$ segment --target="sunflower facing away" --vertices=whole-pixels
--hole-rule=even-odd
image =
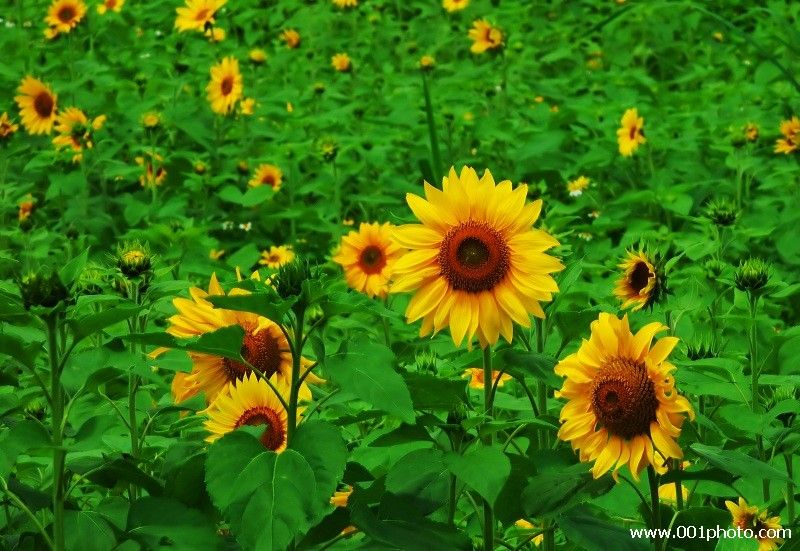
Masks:
[[[686,413],[693,419],[695,414],[688,400],[677,393],[672,372],[676,367],[665,360],[679,340],[674,337],[663,337],[651,346],[654,335],[669,328],[657,322],[648,324],[634,335],[630,331],[627,316],[621,318],[602,312],[598,320],[592,321],[590,340],[584,340],[578,351],[565,358],[556,365],[555,372],[566,379],[555,397],[568,399],[560,414],[561,426],[557,436],[579,451],[581,462],[595,462],[592,471],[594,478],[598,478],[615,466],[613,474],[626,464],[637,481],[642,469],[650,464],[659,473],[666,472],[666,458],[682,458],[682,451],[675,440],[679,436]]]
[[[269,251],[262,251],[259,263],[261,265],[267,266],[268,268],[276,270],[282,266],[293,261],[296,256],[290,245],[282,245],[280,246],[271,246]]]
[[[470,378],[469,387],[475,389],[484,389],[485,385],[484,372],[482,368],[468,368],[462,373],[462,378]],[[495,370],[492,373],[492,385],[497,384],[495,385],[499,388],[505,385],[504,384],[512,379],[511,375]]]
[[[224,57],[220,63],[211,67],[210,71],[211,79],[207,87],[207,97],[213,112],[220,114],[225,115],[233,111],[234,106],[243,96],[243,80],[239,68],[238,60],[232,57]]]
[[[550,274],[563,269],[562,262],[544,253],[559,242],[544,231],[531,228],[540,215],[542,200],[527,203],[527,185],[521,185],[514,189],[508,180],[496,184],[488,169],[480,179],[474,169],[465,166],[459,176],[452,167],[440,190],[425,182],[425,198],[412,194],[407,194],[407,202],[421,224],[408,224],[396,228],[394,236],[399,245],[411,250],[397,261],[390,292],[415,292],[407,307],[406,316],[409,323],[422,319],[421,337],[449,326],[452,337],[458,347],[465,339],[470,346],[476,333],[482,347],[496,343],[500,335],[511,343],[514,322],[530,328],[530,314],[543,318],[542,301],[550,301],[558,286]]]
[[[386,298],[388,291],[388,283],[395,263],[402,254],[402,250],[392,241],[392,226],[388,223],[361,223],[358,231],[352,231],[342,238],[338,251],[332,260],[342,266],[345,272],[345,277],[350,287],[371,297]]]
[[[50,39],[54,38],[62,33],[68,33],[77,26],[85,15],[87,10],[85,3],[81,0],[54,0],[48,9],[48,11],[45,21],[48,27],[45,31],[45,36]]]
[[[655,264],[644,251],[628,251],[627,256],[622,263],[617,266],[624,271],[616,284],[614,295],[622,301],[622,309],[630,307],[635,311],[651,306],[659,300],[664,291],[663,278],[659,276],[658,270]]]
[[[443,0],[442,5],[445,10],[452,13],[458,11],[465,9],[469,4],[469,0]]]
[[[83,150],[92,148],[94,144],[93,139],[93,132],[102,128],[106,119],[104,115],[98,116],[90,122],[83,111],[74,107],[69,107],[62,111],[57,118],[56,131],[60,134],[53,139],[53,144],[59,149],[70,148],[74,154],[72,162],[79,162],[82,158]]]
[[[270,164],[260,164],[256,170],[253,177],[248,182],[249,187],[259,187],[265,185],[271,187],[274,191],[278,191],[280,189],[282,181],[282,172],[277,166]]]
[[[119,13],[124,5],[125,0],[103,0],[97,7],[97,12],[102,15],[110,11],[114,12]]]
[[[625,111],[621,121],[621,126],[617,131],[617,136],[620,154],[624,156],[631,156],[638,149],[639,145],[645,144],[646,140],[643,129],[644,119],[638,115],[637,109],[633,108]]]
[[[186,0],[186,5],[182,7],[176,8],[177,16],[175,23],[175,27],[181,32],[188,31],[205,31],[207,25],[213,25],[215,21],[214,17],[216,13],[221,7],[225,5],[226,0]]]
[[[777,140],[774,151],[777,153],[789,154],[797,150],[800,145],[800,118],[794,116],[789,120],[782,121],[780,125],[780,131],[783,136],[783,138]]]
[[[778,537],[781,529],[780,516],[768,517],[767,510],[760,512],[757,506],[749,506],[743,497],[739,497],[738,504],[728,500],[724,503],[732,515],[732,525],[742,530],[751,529],[758,543],[758,551],[775,551],[784,539]]]
[[[14,98],[20,110],[21,122],[29,134],[50,134],[57,117],[57,95],[52,92],[49,87],[39,80],[31,76],[27,76],[22,81],[18,89],[19,95]]]
[[[503,43],[503,33],[499,28],[495,27],[484,19],[474,21],[472,29],[469,30],[468,36],[473,42],[470,49],[472,53],[479,54],[484,52],[502,47]]]
[[[202,412],[209,417],[204,426],[210,433],[206,440],[212,442],[244,425],[265,427],[259,439],[266,449],[279,453],[286,449],[288,426],[288,413],[270,386],[262,379],[252,373],[242,379],[230,384],[217,397],[207,409]],[[274,376],[270,380],[285,401],[289,399],[289,387],[283,382]],[[297,419],[302,415],[303,407],[298,407]]]

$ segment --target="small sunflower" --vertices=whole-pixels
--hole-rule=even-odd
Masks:
[[[21,122],[29,134],[50,134],[57,117],[57,95],[52,92],[49,87],[39,80],[31,76],[27,76],[22,81],[18,89],[19,95],[14,98],[20,110]]]
[[[334,506],[334,507],[343,508],[347,507],[350,495],[352,494],[353,490],[352,486],[347,486],[346,490],[335,491],[334,495],[330,498],[330,504]]]
[[[3,112],[0,116],[0,139],[4,139],[8,138],[18,130],[18,125],[13,122],[9,116],[7,112]]]
[[[424,70],[428,71],[434,68],[436,63],[434,57],[430,55],[423,55],[419,61],[419,67]]]
[[[620,319],[608,313],[601,313],[598,320],[592,322],[590,340],[584,340],[578,351],[565,358],[556,365],[555,372],[566,379],[555,397],[568,399],[560,413],[561,427],[557,435],[561,440],[569,441],[574,449],[579,451],[581,462],[595,462],[592,471],[594,478],[598,478],[615,466],[613,474],[626,464],[637,481],[642,468],[650,464],[659,473],[666,472],[666,458],[682,458],[682,451],[675,440],[679,435],[686,415],[693,419],[695,414],[688,400],[677,393],[672,372],[676,368],[666,359],[679,340],[674,337],[663,337],[651,346],[654,335],[669,328],[657,322],[646,325],[635,335],[630,332],[627,315]]]
[[[60,34],[69,32],[76,27],[86,14],[87,8],[85,4],[82,0],[54,0],[50,6],[45,20],[48,26],[45,32],[45,36],[50,39],[54,38]]]
[[[361,223],[358,231],[352,231],[343,237],[337,254],[333,257],[333,261],[342,266],[345,272],[345,277],[350,287],[371,297],[386,298],[388,291],[388,283],[395,263],[402,254],[401,249],[392,241],[392,226],[388,223]]]
[[[280,36],[285,43],[288,48],[293,49],[299,47],[301,42],[301,38],[299,32],[294,29],[285,29]]]
[[[175,27],[181,32],[188,31],[205,31],[207,25],[214,25],[216,12],[226,3],[226,0],[186,0],[186,5],[182,7],[176,8],[177,16],[175,23]]]
[[[642,250],[637,251],[628,251],[627,256],[622,263],[617,266],[623,270],[621,277],[617,280],[614,295],[621,300],[623,309],[630,307],[635,311],[650,307],[661,299],[666,292],[666,287],[663,275],[656,260]]]
[[[484,372],[483,368],[468,368],[462,373],[462,378],[470,377],[469,387],[475,389],[484,389],[485,385]],[[509,374],[494,370],[492,373],[492,385],[497,384],[495,385],[499,388],[509,381],[513,379]]]
[[[161,116],[158,112],[154,111],[149,111],[144,113],[141,119],[142,125],[146,128],[154,128],[160,125],[161,121]]]
[[[567,189],[570,196],[575,197],[582,195],[583,191],[589,186],[590,182],[589,178],[584,176],[580,176],[577,178],[567,183]]]
[[[259,65],[264,63],[267,59],[267,55],[264,50],[259,48],[251,49],[248,55],[251,62]]]
[[[256,106],[256,102],[254,98],[243,98],[239,105],[239,111],[241,115],[249,116],[253,115]]]
[[[564,269],[562,263],[544,252],[560,243],[545,231],[532,228],[542,209],[542,199],[527,204],[527,186],[521,185],[513,189],[509,180],[496,184],[488,169],[481,178],[471,167],[464,167],[459,176],[453,167],[443,181],[442,191],[425,182],[425,198],[407,193],[407,202],[421,224],[409,224],[396,228],[394,236],[399,245],[411,250],[397,261],[390,292],[415,292],[407,307],[406,316],[409,323],[422,319],[421,337],[449,326],[454,343],[459,346],[465,339],[470,346],[476,333],[482,346],[496,343],[501,334],[510,343],[513,336],[513,322],[530,328],[530,314],[541,318],[545,315],[540,303],[550,301],[558,286],[550,274]]]
[[[778,537],[779,532],[782,528],[779,516],[769,517],[767,510],[760,512],[758,507],[748,505],[744,498],[739,497],[738,504],[729,500],[725,502],[726,506],[731,513],[733,526],[742,530],[752,530],[755,537],[758,542],[758,551],[774,551],[778,549],[779,544],[783,542],[783,539]]]
[[[28,194],[19,204],[18,217],[19,222],[26,222],[30,217],[35,207],[35,202],[32,195]]]
[[[349,72],[352,68],[351,61],[349,57],[346,53],[336,53],[332,58],[331,63],[335,70],[339,72]]]
[[[270,164],[260,164],[257,168],[252,178],[249,180],[248,185],[253,188],[266,185],[277,191],[281,188],[282,180],[282,171],[277,166]]]
[[[501,30],[484,19],[474,21],[472,29],[469,29],[468,36],[473,42],[470,49],[472,53],[478,54],[483,53],[488,50],[494,50],[502,47],[504,38]]]
[[[260,265],[264,265],[272,269],[277,269],[292,262],[295,258],[295,254],[291,247],[292,246],[283,245],[279,246],[271,246],[269,251],[262,251],[259,263]]]
[[[335,5],[340,8],[347,8],[356,7],[358,4],[358,0],[332,0],[334,5]]]
[[[617,137],[620,154],[624,156],[631,156],[638,149],[639,145],[645,144],[646,140],[643,129],[644,119],[638,115],[637,109],[633,108],[625,111],[621,121],[621,126],[617,131]]]
[[[465,9],[469,4],[469,0],[443,0],[442,5],[445,10],[452,13],[458,11]]]
[[[760,131],[759,126],[755,123],[750,122],[745,125],[743,131],[745,137],[747,141],[755,141],[758,139]],[[800,127],[800,122],[798,124]]]
[[[789,154],[797,150],[800,145],[800,118],[794,115],[791,119],[782,121],[780,124],[780,132],[784,137],[777,140],[774,151],[777,153]]]
[[[212,67],[210,71],[211,79],[207,87],[207,97],[212,109],[215,113],[225,115],[231,112],[236,104],[243,96],[243,80],[239,68],[238,60],[232,57],[225,57],[220,63]]]
[[[206,30],[204,36],[209,39],[210,42],[218,43],[223,41],[226,36],[226,31],[223,29],[218,27],[214,27]]]
[[[264,380],[252,374],[229,384],[203,413],[209,417],[204,426],[210,434],[205,440],[211,443],[242,426],[264,426],[264,430],[259,439],[266,449],[279,453],[287,449],[288,413],[273,390]],[[274,376],[270,380],[285,401],[289,396],[289,387],[283,382]],[[297,413],[298,420],[304,408],[299,407]]]
[[[163,165],[164,158],[158,153],[152,150],[148,150],[141,156],[137,156],[135,159],[136,164],[144,168],[144,172],[139,179],[141,186],[145,188],[150,188],[160,186],[166,178],[167,172]]]
[[[103,0],[97,7],[97,12],[102,15],[109,11],[113,11],[119,13],[124,5],[125,0]]]
[[[69,107],[62,111],[57,118],[56,131],[60,134],[53,139],[53,144],[59,149],[70,148],[74,154],[72,162],[79,162],[82,158],[83,150],[93,148],[93,132],[101,129],[106,119],[104,115],[98,116],[90,122],[83,111],[74,107]]]

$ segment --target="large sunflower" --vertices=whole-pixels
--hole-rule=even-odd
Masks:
[[[695,414],[687,399],[677,394],[672,373],[676,367],[665,360],[679,340],[674,337],[663,337],[651,346],[654,335],[669,328],[657,322],[646,325],[635,336],[630,332],[627,316],[621,318],[602,312],[597,320],[591,323],[591,339],[584,340],[579,350],[560,361],[554,371],[566,379],[556,396],[569,400],[560,413],[562,425],[558,433],[560,439],[571,442],[573,449],[579,450],[581,461],[595,462],[591,471],[596,479],[615,466],[613,474],[626,464],[637,481],[642,468],[651,464],[657,472],[666,472],[666,458],[682,458],[682,451],[675,440],[679,436],[686,413],[693,419]]]
[[[21,122],[29,134],[50,134],[57,117],[57,95],[52,92],[49,87],[39,80],[31,76],[27,76],[22,81],[18,89],[19,95],[14,98],[20,110]]]
[[[412,194],[407,194],[407,202],[421,224],[409,224],[396,228],[394,235],[399,245],[411,250],[395,263],[394,280],[389,292],[417,291],[406,309],[408,323],[422,319],[421,337],[449,326],[454,343],[459,346],[465,338],[469,346],[477,333],[481,346],[495,343],[501,334],[510,343],[513,335],[513,322],[530,327],[529,313],[543,319],[544,315],[540,302],[551,300],[558,287],[550,274],[563,269],[562,263],[544,252],[560,243],[549,234],[532,226],[538,218],[542,207],[541,199],[527,204],[527,185],[521,185],[514,189],[508,180],[496,184],[488,169],[480,179],[474,169],[464,166],[459,177],[452,167],[440,190],[425,182],[425,198]]]
[[[643,127],[644,119],[638,115],[637,109],[633,108],[625,111],[621,121],[621,126],[617,131],[618,144],[620,154],[624,156],[630,156],[638,149],[639,145],[646,143]]]
[[[644,251],[628,251],[627,256],[618,267],[622,269],[622,276],[617,280],[614,295],[622,301],[622,308],[624,309],[632,306],[632,310],[636,311],[654,304],[664,292],[664,286],[663,277],[659,275],[659,271],[655,263]]]
[[[224,296],[225,292],[213,274],[207,292],[197,288],[190,288],[191,299],[177,298],[172,301],[179,313],[169,318],[170,326],[166,331],[173,336],[184,338],[193,337],[238,324],[244,331],[241,353],[247,363],[203,353],[188,352],[194,364],[191,373],[173,386],[174,397],[185,399],[203,391],[208,401],[212,401],[230,383],[241,379],[254,372],[249,366],[250,364],[267,377],[275,377],[284,384],[291,384],[292,356],[288,342],[280,327],[270,320],[252,313],[215,308],[208,300],[208,296]],[[303,399],[311,399],[310,390],[305,386],[300,394]],[[306,378],[310,382],[322,382],[312,373]],[[233,289],[230,295],[247,294],[243,289]],[[301,365],[306,369],[312,364],[309,360],[302,358]]]
[[[252,373],[242,379],[230,384],[226,388],[204,412],[209,418],[204,424],[210,434],[206,440],[212,442],[244,425],[265,427],[259,439],[266,449],[280,453],[286,448],[288,427],[288,413],[271,387],[262,379]],[[284,400],[288,400],[289,388],[284,382],[273,376],[270,381]],[[299,407],[296,414],[299,420],[304,408]]]
[[[758,507],[748,505],[744,498],[739,497],[738,504],[732,501],[725,501],[726,506],[731,513],[733,526],[742,530],[751,530],[755,538],[758,542],[758,551],[775,551],[783,540],[779,535],[782,529],[779,516],[769,517],[766,510],[759,512]]]
[[[215,21],[214,17],[216,13],[226,2],[226,0],[186,0],[186,5],[182,7],[176,8],[177,16],[175,23],[175,27],[181,32],[186,31],[204,31],[207,25],[213,25]]]
[[[392,226],[388,223],[361,223],[358,231],[352,231],[342,238],[338,253],[331,259],[343,267],[346,279],[350,287],[371,297],[385,298],[388,292],[388,284],[394,264],[403,252],[392,240]]]
[[[81,0],[54,0],[48,9],[48,12],[45,18],[48,28],[45,32],[46,38],[54,38],[59,34],[64,33],[68,33],[75,28],[85,15],[87,10],[85,3]]]
[[[225,115],[231,112],[236,104],[243,96],[243,80],[239,68],[238,60],[232,57],[226,57],[218,64],[213,66],[210,70],[211,79],[207,87],[207,97],[213,111],[216,113]]]

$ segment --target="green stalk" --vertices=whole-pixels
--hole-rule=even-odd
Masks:
[[[300,387],[302,383],[301,379],[301,364],[303,340],[303,335],[305,308],[301,307],[295,312],[296,316],[294,331],[292,350],[292,375],[288,409],[287,445],[291,445],[297,426],[297,422],[296,415],[298,403]]]
[[[653,536],[653,545],[655,551],[661,551],[663,548],[663,543],[660,532],[661,522],[660,508],[658,494],[658,476],[653,468],[650,464],[647,469],[651,501],[651,527],[654,531]]]
[[[434,177],[438,183],[444,175],[436,128],[434,118],[431,97],[426,74],[423,70],[421,73],[422,77],[423,90],[425,102],[426,118],[428,129],[431,149]]]
[[[795,500],[794,496],[795,492],[795,487],[793,477],[793,458],[791,453],[785,453],[784,458],[788,479],[786,488],[787,496],[786,494],[787,513],[788,525],[790,526],[794,525],[795,519]]]
[[[547,412],[547,404],[548,390],[545,381],[539,380],[537,383],[537,398],[539,415],[544,416]],[[536,340],[536,351],[541,354],[544,350],[544,325],[541,319],[535,318]],[[546,429],[542,428],[539,433],[540,435],[540,449],[545,449],[549,447],[549,435]]]
[[[491,346],[487,346],[483,351],[484,391],[484,412],[488,419],[493,417],[492,392],[493,381],[492,376],[492,353]],[[492,551],[494,548],[494,520],[492,506],[485,498],[483,501],[483,523],[484,551]],[[490,432],[483,439],[484,445],[489,446],[493,445],[493,437]]]
[[[759,369],[757,362],[757,335],[756,316],[757,312],[758,296],[752,293],[748,293],[750,316],[750,325],[748,334],[749,338],[749,349],[751,376],[751,403],[753,412],[758,414],[761,410],[760,401]],[[758,458],[764,461],[764,450],[763,435],[759,433],[756,436],[756,445]],[[764,501],[769,501],[770,492],[769,487],[769,481],[766,479],[762,479],[762,492]]]
[[[683,510],[683,503],[682,486],[680,477],[681,467],[681,459],[677,459],[673,461],[674,470],[676,474],[676,479],[674,483],[676,491],[676,507],[677,511]]]
[[[138,387],[138,378],[134,372],[134,365],[131,364],[128,375],[128,401],[129,415],[128,419],[131,445],[131,454],[132,460],[138,467],[139,445],[138,423],[136,409],[136,395]],[[139,290],[138,283],[127,279],[126,284],[130,286],[130,290],[134,303],[138,305],[139,301]],[[135,484],[129,484],[129,498],[131,502],[135,501],[138,497],[138,489]],[[130,327],[132,333],[136,332],[138,324],[138,314]],[[130,351],[133,356],[136,352],[136,343],[131,339],[130,346]]]
[[[63,551],[65,547],[64,516],[64,481],[65,451],[63,447],[64,404],[63,399],[63,392],[60,381],[58,342],[57,314],[50,314],[46,319],[48,346],[48,353],[51,373],[52,425],[53,469],[53,489],[52,496],[53,518],[53,550],[58,551]]]

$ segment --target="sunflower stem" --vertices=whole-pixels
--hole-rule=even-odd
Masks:
[[[676,510],[679,511],[683,509],[683,505],[682,484],[680,479],[681,463],[682,462],[678,459],[673,460],[674,471],[676,472],[676,479],[674,483],[676,492]]]
[[[64,481],[65,451],[63,447],[64,410],[63,399],[63,390],[61,386],[60,377],[58,342],[58,314],[50,314],[45,318],[46,323],[51,380],[51,387],[52,409],[53,482],[52,503],[53,511],[53,550],[60,551],[65,550],[64,513]]]
[[[303,335],[305,308],[299,307],[295,313],[295,323],[293,339],[294,343],[292,350],[292,375],[289,402],[288,401],[287,446],[291,444],[296,431],[297,421],[297,408],[300,388],[302,384],[301,374],[302,347],[304,342]]]
[[[136,397],[138,386],[138,378],[134,372],[134,365],[131,363],[128,375],[128,401],[129,415],[128,420],[131,445],[131,456],[134,464],[138,464],[138,453],[139,444],[138,425],[136,407]],[[131,297],[134,303],[139,305],[139,282],[127,281],[127,283],[130,287]],[[138,489],[132,482],[129,486],[129,498],[132,503],[138,496]],[[139,316],[137,315],[132,323],[129,327],[131,334],[138,332]],[[133,357],[136,351],[136,344],[134,340],[130,340],[130,351]]]
[[[650,491],[651,505],[651,527],[653,530],[653,545],[655,551],[662,551],[663,545],[661,530],[661,521],[660,508],[658,494],[658,476],[651,464],[647,468]]]
[[[760,401],[759,370],[757,362],[757,327],[756,320],[758,301],[758,296],[753,293],[748,293],[750,315],[749,338],[749,352],[751,376],[751,403],[753,412],[758,414],[761,410]],[[763,435],[759,433],[756,436],[756,445],[758,458],[764,461],[764,450]],[[768,479],[762,479],[762,492],[764,501],[769,501],[770,493]]]
[[[538,411],[539,415],[544,416],[547,411],[547,404],[548,390],[545,381],[539,380],[537,383],[537,393]],[[544,326],[543,321],[539,318],[535,318],[536,338],[536,351],[541,355],[544,351]],[[549,436],[546,429],[542,428],[540,432],[540,449],[545,449],[549,447]]]
[[[793,457],[791,453],[785,453],[784,458],[787,474],[786,495],[787,515],[788,525],[790,526],[794,525],[795,519],[795,487],[793,477]]]
[[[438,183],[444,175],[443,170],[437,133],[435,125],[433,110],[429,86],[425,71],[421,71],[424,98],[425,102],[426,118],[429,135],[433,165],[434,177]]]
[[[489,344],[483,350],[484,393],[484,412],[487,419],[493,418],[492,392],[492,350]],[[494,520],[492,506],[485,498],[483,501],[483,523],[484,551],[492,551],[494,548]],[[490,447],[493,443],[493,435],[489,432],[483,439],[483,444]]]

